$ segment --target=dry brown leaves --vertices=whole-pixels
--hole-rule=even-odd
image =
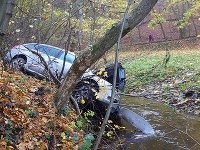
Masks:
[[[82,138],[74,144],[69,138],[64,139],[60,134],[64,131],[69,131],[69,136],[73,137],[75,134],[79,134],[79,137],[83,137],[83,133],[75,131],[71,126],[71,122],[76,119],[76,115],[71,112],[67,117],[56,114],[56,110],[53,103],[53,97],[56,91],[56,87],[53,83],[44,81],[38,80],[32,77],[24,75],[23,73],[15,71],[10,69],[5,72],[2,63],[0,63],[0,136],[0,150],[14,149],[25,150],[37,149],[44,150],[56,148],[57,149],[77,149],[82,143]],[[38,89],[38,87],[43,87],[49,89],[42,95],[36,95],[35,93]]]

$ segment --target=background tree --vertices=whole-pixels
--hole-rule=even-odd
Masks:
[[[136,43],[143,43],[148,41],[148,37],[151,32],[156,33],[156,41],[163,41],[165,40],[164,35],[165,33],[165,36],[168,40],[181,39],[181,36],[185,38],[197,36],[199,31],[198,21],[199,15],[199,7],[199,1],[197,0],[191,1],[193,0],[183,0],[185,1],[177,0],[159,0],[157,4],[156,4],[154,8],[154,12],[150,13],[137,27],[138,28],[137,32],[133,31],[132,30],[130,35],[129,33],[125,40],[127,45],[129,45],[128,41],[132,42],[129,44]],[[173,10],[174,7],[174,12]]]
[[[157,13],[154,9],[153,12],[151,14],[153,18],[153,20],[152,18],[148,24],[148,28],[149,27],[154,29],[156,25],[159,25],[161,29],[163,36],[164,39],[166,39],[166,36],[164,28],[162,24],[166,21],[165,18],[164,18],[162,13],[160,12]]]

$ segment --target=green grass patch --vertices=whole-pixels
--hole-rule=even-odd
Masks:
[[[168,79],[174,80],[179,78],[184,81],[183,82],[183,83],[187,82],[187,88],[189,83],[190,84],[192,88],[193,86],[197,86],[199,81],[200,65],[200,55],[199,53],[195,54],[187,54],[189,53],[183,54],[185,53],[174,55],[170,55],[170,58],[167,64],[167,67],[165,68],[163,63],[165,56],[164,52],[163,55],[155,55],[157,54],[151,55],[145,55],[131,61],[127,62],[122,65],[126,68],[127,77],[126,92],[129,92],[133,90],[140,90],[149,85],[164,81]]]

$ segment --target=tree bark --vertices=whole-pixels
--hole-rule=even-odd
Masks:
[[[121,25],[122,24],[122,20],[118,23],[114,24],[110,30],[95,44],[91,47],[89,47],[82,51],[82,54],[77,58],[67,74],[62,84],[59,89],[54,98],[54,101],[56,106],[59,111],[63,110],[67,104],[73,90],[83,73],[93,64],[100,58],[103,56],[106,51],[107,51],[117,42]],[[142,0],[138,7],[132,10],[127,16],[125,26],[123,30],[122,36],[124,36],[129,32],[137,25],[146,17],[157,2],[159,0]]]
[[[15,5],[15,0],[0,0],[0,52],[2,48],[2,45],[3,37],[6,33],[7,27],[12,16],[12,12]]]
[[[198,34],[197,28],[193,16],[191,16],[191,20],[194,27],[195,35],[194,36],[197,36]],[[186,3],[188,4],[188,8],[191,9],[191,4],[189,2]],[[191,36],[190,33],[189,36]],[[193,35],[192,36],[193,36]]]
[[[78,45],[77,50],[80,51],[81,49],[82,43],[82,39],[81,41],[82,37],[82,30],[83,16],[83,9],[82,11],[83,4],[82,0],[80,0],[79,3],[79,23],[78,38]]]
[[[159,23],[161,30],[163,34],[163,38],[166,40],[167,39],[166,36],[164,28],[162,24],[163,23]]]

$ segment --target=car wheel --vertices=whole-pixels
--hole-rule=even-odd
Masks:
[[[11,63],[11,67],[17,70],[18,70],[22,71],[26,62],[23,58],[19,57],[12,59]]]
[[[74,92],[73,90],[73,94],[72,94],[75,99],[78,103],[81,103],[82,98],[83,99],[87,101],[87,102],[92,101],[92,100],[94,97],[94,92],[92,90],[92,86],[89,84],[84,84],[86,83],[82,84],[81,84],[77,87],[76,88]]]
[[[99,88],[98,90],[98,85],[96,83],[89,81],[82,81],[78,83],[76,87],[72,93],[72,95],[73,99],[77,102],[81,110],[82,109],[84,108],[86,111],[86,109],[90,109],[91,110],[95,108],[94,103],[96,103],[96,98],[95,93],[98,92]]]

